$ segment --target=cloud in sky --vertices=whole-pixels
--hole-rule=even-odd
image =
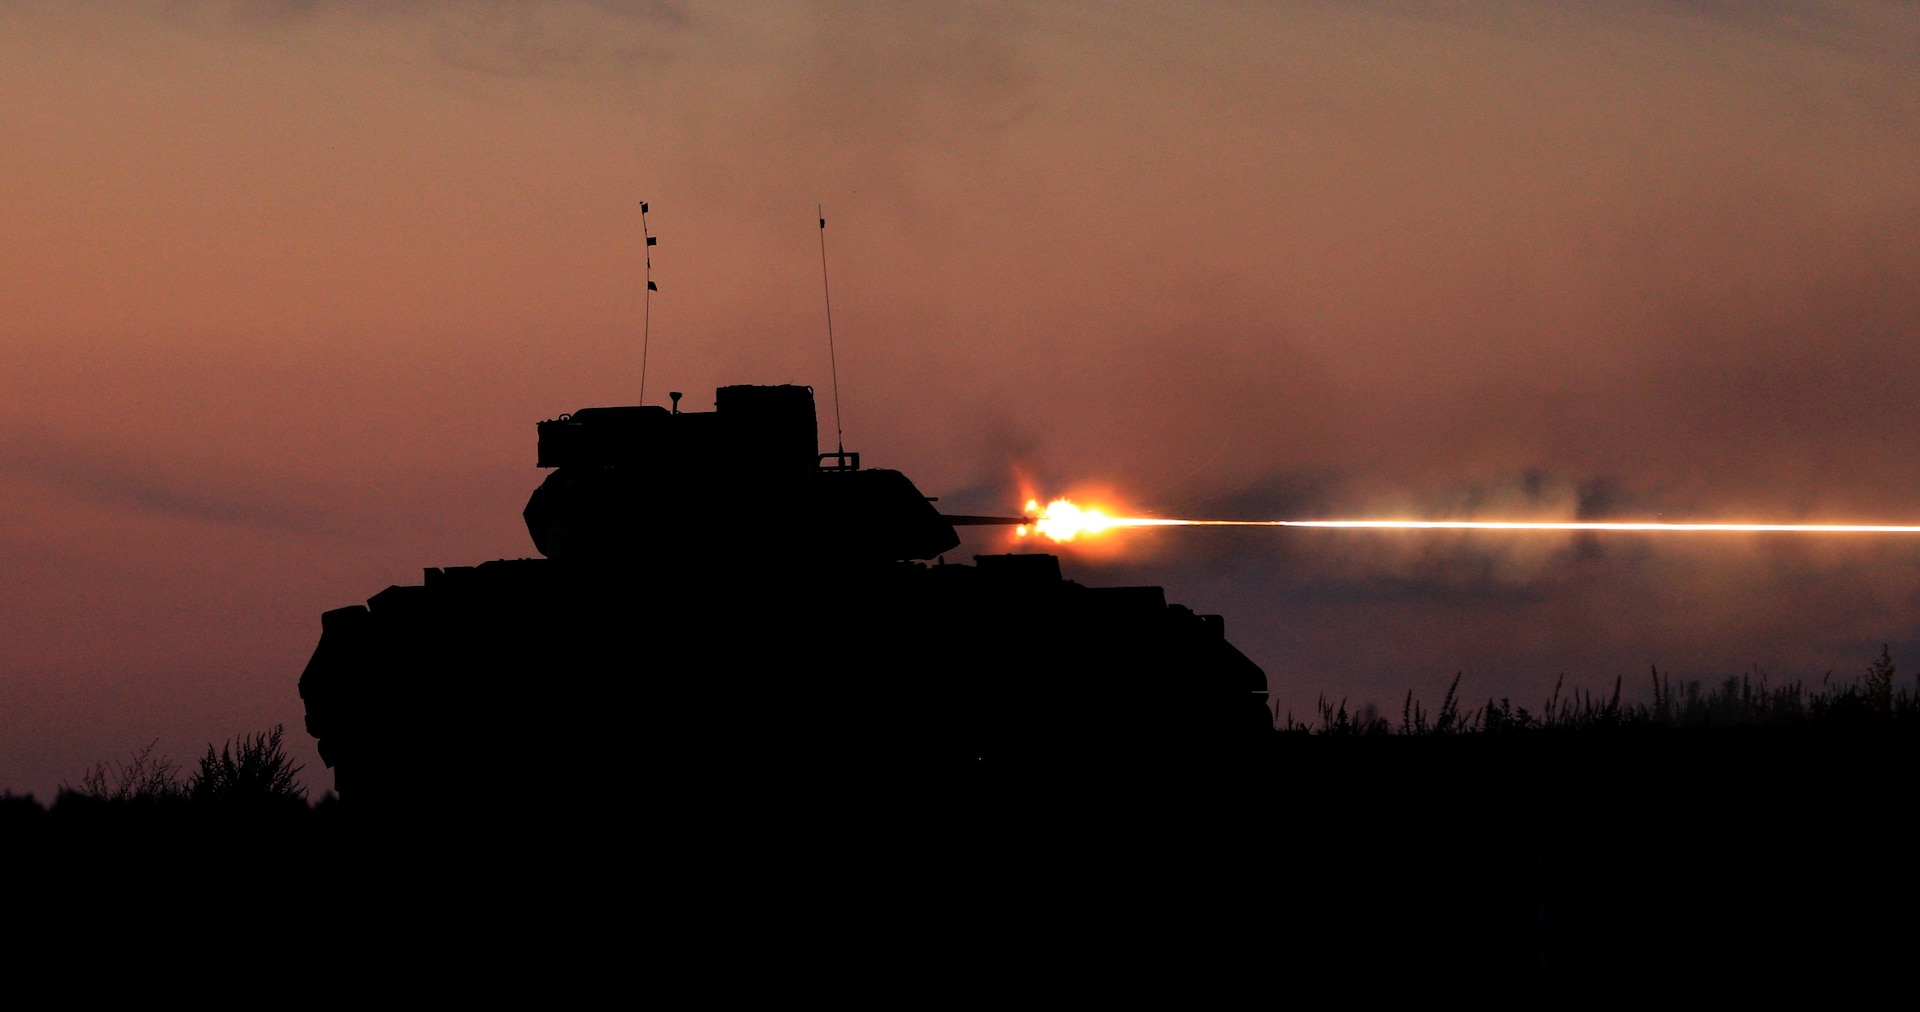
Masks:
[[[308,538],[327,538],[339,534],[316,505],[320,497],[316,490],[290,487],[284,478],[274,482],[263,475],[234,474],[211,465],[165,467],[137,450],[118,449],[67,437],[14,419],[0,436],[0,472],[15,481],[29,480],[47,483],[80,500],[113,509],[199,523],[236,526]]]

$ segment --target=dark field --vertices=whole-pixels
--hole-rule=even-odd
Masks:
[[[1366,993],[1404,981],[1471,992],[1488,1004],[1542,1004],[1681,980],[1709,991],[1747,991],[1797,981],[1847,988],[1900,979],[1913,954],[1912,786],[1920,739],[1914,698],[1883,661],[1852,684],[1768,688],[1752,677],[1712,686],[1656,684],[1650,703],[1563,696],[1533,714],[1509,703],[1406,705],[1400,721],[1348,713],[1338,704],[1244,752],[1196,757],[1085,757],[1020,768],[823,768],[798,760],[701,778],[661,756],[637,757],[633,769],[582,771],[595,790],[556,801],[503,797],[495,809],[362,813],[350,802],[174,795],[117,798],[71,789],[49,807],[15,796],[0,806],[13,924],[38,924],[49,955],[134,924],[164,950],[167,924],[243,953],[296,944],[360,967],[398,962],[425,937],[455,960],[503,958],[522,972],[556,958],[613,972],[643,954],[656,973],[689,973],[723,993],[772,987],[873,986],[902,977],[1104,966],[1103,973],[1163,972],[1197,955],[1224,972]]]

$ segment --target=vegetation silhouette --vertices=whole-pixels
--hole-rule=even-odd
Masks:
[[[1920,691],[1896,685],[1897,670],[1887,644],[1855,681],[1833,682],[1831,671],[1815,686],[1797,678],[1775,686],[1764,672],[1756,670],[1710,683],[1699,680],[1676,681],[1656,666],[1651,669],[1651,696],[1644,702],[1622,701],[1623,679],[1617,679],[1610,694],[1601,698],[1581,689],[1566,694],[1563,674],[1537,713],[1506,698],[1493,699],[1462,714],[1457,673],[1434,713],[1408,690],[1397,727],[1369,703],[1349,714],[1345,698],[1335,703],[1322,696],[1317,703],[1318,722],[1299,722],[1290,711],[1276,722],[1281,732],[1298,735],[1388,735],[1411,736],[1540,732],[1590,732],[1621,729],[1766,727],[1795,728],[1855,727],[1866,721],[1901,726],[1920,722]]]
[[[49,807],[30,796],[0,798],[0,864],[12,871],[7,895],[10,922],[20,931],[11,953],[21,964],[53,971],[63,966],[99,975],[108,950],[114,970],[101,980],[169,980],[186,964],[234,982],[285,964],[285,933],[264,924],[253,930],[236,930],[236,924],[259,921],[303,866],[320,866],[341,848],[342,828],[330,795],[310,806],[284,745],[284,728],[277,727],[212,745],[190,773],[158,752],[157,741],[134,750],[126,760],[100,761],[61,788]]]
[[[176,764],[153,753],[158,744],[157,739],[134,751],[126,762],[99,761],[82,775],[79,788],[64,784],[59,794],[103,802],[126,804],[159,804],[183,799],[187,795]]]
[[[263,732],[241,735],[217,748],[210,742],[195,771],[183,777],[180,765],[156,753],[157,740],[135,750],[126,761],[99,761],[82,774],[79,786],[63,785],[56,799],[56,808],[62,804],[85,805],[145,806],[191,802],[197,805],[245,806],[305,804],[307,793],[298,776],[304,767],[294,762],[284,749],[284,725],[277,725]]]
[[[241,737],[222,746],[217,755],[211,742],[186,787],[187,794],[195,803],[231,806],[258,806],[304,804],[307,791],[297,778],[304,767],[295,763],[285,754],[283,745],[284,725],[276,725],[268,731]]]
[[[1395,952],[1399,967],[1445,973],[1464,966],[1499,969],[1528,988],[1507,998],[1529,1004],[1689,977],[1729,994],[1815,977],[1840,988],[1898,981],[1914,934],[1906,913],[1920,895],[1910,876],[1850,876],[1843,869],[1908,837],[1913,771],[1920,756],[1920,686],[1901,678],[1885,646],[1857,678],[1773,681],[1758,671],[1714,681],[1680,680],[1654,669],[1644,698],[1629,698],[1621,679],[1606,693],[1566,690],[1563,678],[1536,711],[1500,697],[1470,709],[1460,700],[1458,675],[1433,711],[1408,692],[1397,726],[1369,706],[1321,700],[1310,723],[1284,714],[1263,768],[1272,781],[1313,785],[1311,831],[1292,837],[1281,862],[1330,870],[1345,886],[1292,893],[1321,912],[1321,927],[1350,931],[1357,947]],[[1430,894],[1401,892],[1414,868],[1453,885]]]

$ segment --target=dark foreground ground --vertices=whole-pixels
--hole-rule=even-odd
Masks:
[[[710,998],[766,989],[884,996],[903,979],[953,997],[1007,976],[1045,976],[1108,988],[1169,974],[1265,979],[1274,994],[1349,991],[1356,997],[1463,995],[1485,1004],[1555,1004],[1606,991],[1680,982],[1708,993],[1804,984],[1843,989],[1906,982],[1917,962],[1914,784],[1920,739],[1902,723],[1833,720],[1812,728],[1658,728],[1410,736],[1277,734],[1237,755],[910,772],[874,762],[837,771],[772,760],[722,775],[661,761],[555,803],[526,797],[435,815],[355,812],[352,802],[272,809],[10,800],[0,805],[0,848],[17,966],[133,947],[174,960],[223,960],[255,970],[320,952],[340,971],[432,968],[441,988],[537,977],[551,987],[596,978],[697,983]]]

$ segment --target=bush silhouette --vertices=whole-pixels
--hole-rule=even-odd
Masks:
[[[135,751],[127,762],[99,762],[85,772],[78,787],[63,784],[60,793],[94,801],[128,803],[155,803],[181,800],[187,796],[187,789],[182,785],[177,764],[154,754],[157,740]]]
[[[293,763],[283,750],[284,725],[277,725],[269,731],[240,737],[223,745],[217,753],[211,743],[188,783],[187,792],[194,802],[241,806],[259,806],[305,802],[306,790],[297,778],[304,766]]]

